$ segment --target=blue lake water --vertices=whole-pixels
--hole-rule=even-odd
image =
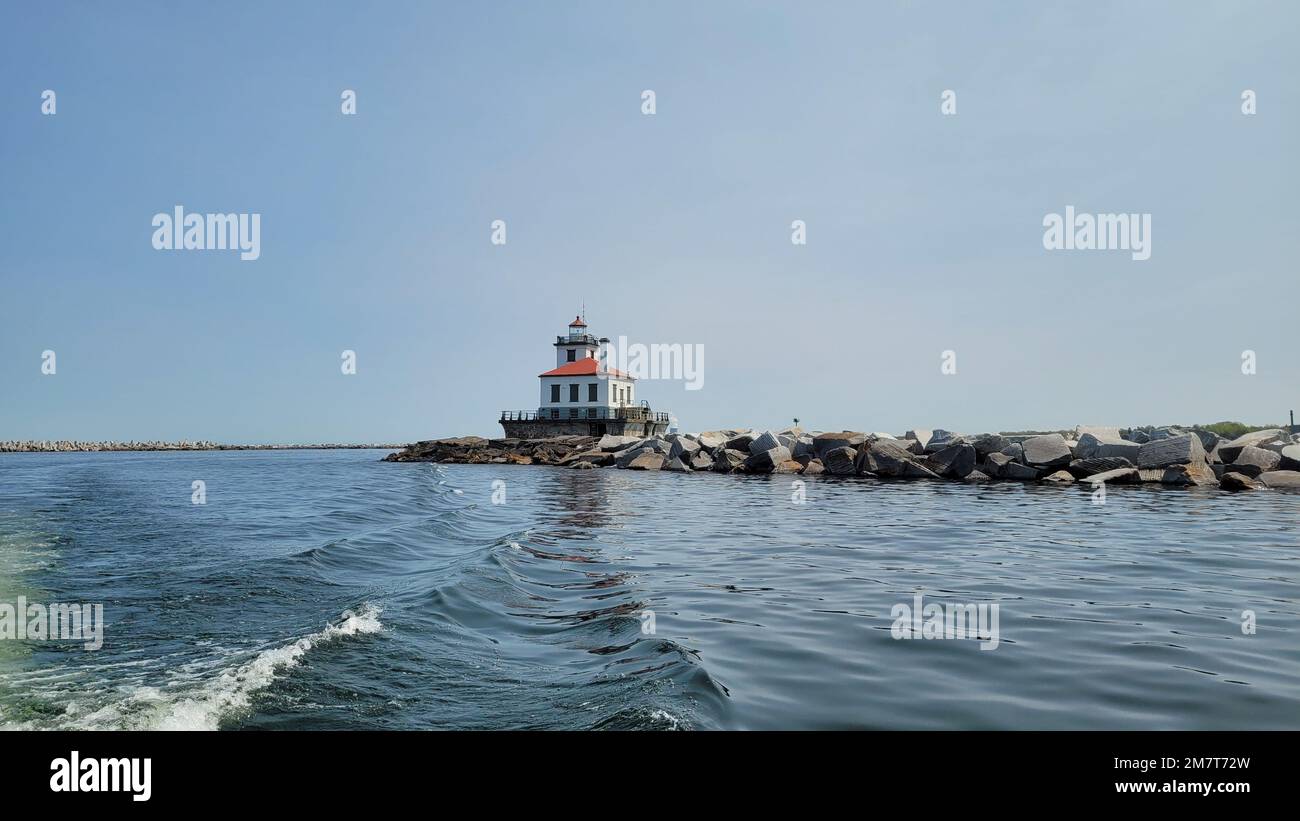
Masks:
[[[1082,728],[1259,729],[1300,727],[1300,493],[1115,487],[1101,506],[1081,487],[808,479],[805,504],[793,504],[793,477],[699,476],[535,467],[382,463],[376,450],[186,453],[0,454],[0,602],[102,602],[106,624],[103,648],[89,652],[73,641],[0,640],[0,726],[11,728],[653,728]],[[928,603],[998,604],[1000,644],[987,651],[974,639],[895,640],[890,610],[920,590]],[[192,504],[193,481],[206,483],[206,505]],[[1256,633],[1241,630],[1246,610],[1255,612]]]

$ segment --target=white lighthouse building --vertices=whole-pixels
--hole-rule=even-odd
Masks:
[[[505,411],[500,420],[508,437],[531,438],[571,434],[586,435],[649,435],[663,432],[668,423],[668,413],[653,413],[647,403],[637,399],[635,381],[632,376],[607,366],[601,347],[610,340],[591,335],[583,318],[578,316],[568,325],[567,334],[557,337],[554,346],[556,354],[555,368],[539,374],[540,398],[536,411]]]

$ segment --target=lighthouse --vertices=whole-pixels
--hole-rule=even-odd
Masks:
[[[557,336],[553,346],[555,351],[555,367],[538,375],[540,385],[539,402],[536,411],[503,411],[500,421],[508,438],[541,438],[563,435],[614,435],[647,436],[662,433],[668,426],[669,414],[652,411],[648,403],[637,398],[635,377],[607,366],[603,348],[610,340],[592,336],[583,317],[579,314],[569,323],[565,334]]]

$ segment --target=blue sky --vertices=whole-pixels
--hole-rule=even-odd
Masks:
[[[397,441],[472,433],[496,435],[498,411],[537,404],[537,374],[554,364],[551,343],[584,300],[594,333],[645,342],[703,344],[705,389],[687,392],[681,382],[643,381],[637,394],[692,428],[787,425],[893,431],[938,426],[961,431],[1211,421],[1279,422],[1300,400],[1300,285],[1295,203],[1300,170],[1300,8],[1291,3],[915,3],[339,3],[7,4],[0,16],[0,438],[205,439],[232,442]],[[179,203],[191,211],[261,213],[261,259],[243,263],[236,252],[153,250],[151,218]],[[1138,263],[1121,251],[1046,252],[1041,219],[1069,204],[1081,211],[1151,213],[1152,258]],[[357,116],[340,114],[341,90],[357,90]],[[492,220],[507,220],[507,245],[489,243]],[[793,219],[807,222],[808,245],[789,243]],[[57,91],[57,115],[40,114],[42,90]],[[340,374],[342,350],[356,350],[358,374]],[[942,90],[957,92],[957,115],[940,114]],[[940,374],[941,351],[957,352],[957,374]],[[1257,92],[1258,114],[1241,114],[1242,90]],[[657,114],[641,114],[641,90],[656,91]],[[40,374],[44,349],[57,353],[57,375]],[[1257,374],[1241,374],[1241,352],[1256,351]]]

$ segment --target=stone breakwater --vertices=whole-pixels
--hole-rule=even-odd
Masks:
[[[175,442],[151,441],[141,442],[81,441],[75,440],[29,441],[0,441],[0,452],[108,452],[131,451],[213,451],[236,450],[287,450],[310,449],[393,449],[403,446],[391,444],[300,444],[240,445],[220,444],[208,441],[191,442],[186,440]]]
[[[614,468],[687,473],[783,474],[875,477],[891,479],[975,482],[1012,481],[1086,485],[1155,483],[1174,486],[1214,486],[1233,491],[1266,488],[1300,488],[1300,436],[1275,429],[1253,432],[1229,441],[1208,430],[1168,428],[1122,431],[1118,428],[1080,427],[1072,431],[1037,434],[958,434],[942,430],[912,430],[901,436],[853,431],[808,433],[797,427],[778,431],[724,430],[646,438],[613,436],[565,436],[542,439],[488,439],[471,436],[418,442],[385,457],[385,462],[430,461],[442,463],[548,465],[578,469]]]

